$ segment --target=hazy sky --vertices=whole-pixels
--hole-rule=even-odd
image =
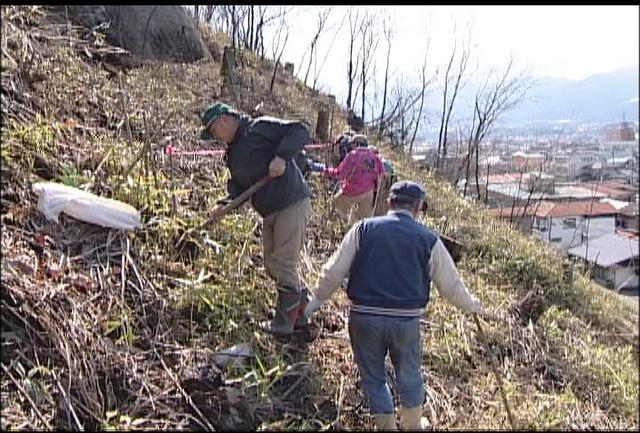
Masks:
[[[466,35],[471,24],[471,37],[474,44],[473,55],[480,68],[504,66],[511,53],[519,66],[529,66],[535,75],[574,79],[582,79],[594,74],[610,71],[639,63],[639,22],[640,6],[369,6],[358,6],[392,18],[396,24],[391,57],[391,69],[415,75],[423,59],[428,32],[431,41],[428,62],[431,72],[443,68],[451,52],[456,26],[459,39]],[[347,12],[349,6],[334,6],[328,25],[334,27],[320,38],[318,50],[319,61],[324,57],[333,41],[331,52],[321,72],[319,82],[322,89],[338,95],[341,100],[346,90],[346,76],[348,21],[344,21],[339,32],[338,25]],[[295,63],[296,71],[300,68],[300,61],[308,46],[316,25],[317,14],[312,6],[297,6],[294,19],[290,19],[290,35],[284,59]],[[376,67],[379,81],[383,78],[384,59],[386,45],[381,34]]]

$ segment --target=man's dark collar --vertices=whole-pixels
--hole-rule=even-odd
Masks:
[[[238,120],[238,127],[234,136],[229,145],[233,145],[246,131],[251,120],[250,116],[244,115],[239,115],[235,118]]]

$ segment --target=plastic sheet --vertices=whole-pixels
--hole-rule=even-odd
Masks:
[[[98,196],[66,185],[48,182],[41,182],[33,185],[33,189],[38,195],[38,209],[50,220],[58,222],[58,216],[62,212],[79,220],[110,228],[130,230],[139,227],[141,223],[140,214],[135,208],[123,202]]]

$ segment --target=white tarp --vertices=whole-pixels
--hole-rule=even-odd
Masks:
[[[135,229],[141,225],[140,214],[134,207],[120,201],[97,196],[91,193],[61,184],[46,182],[40,182],[33,185],[33,189],[38,195],[38,209],[50,220],[58,222],[59,213],[63,212],[79,220],[107,227],[119,229]]]

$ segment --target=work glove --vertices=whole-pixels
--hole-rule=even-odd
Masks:
[[[303,313],[304,317],[308,320],[318,308],[319,309],[323,302],[319,300],[314,296],[307,304]]]
[[[270,163],[269,168],[269,175],[273,178],[275,178],[283,175],[286,169],[287,165],[287,161],[280,157],[276,155]]]

